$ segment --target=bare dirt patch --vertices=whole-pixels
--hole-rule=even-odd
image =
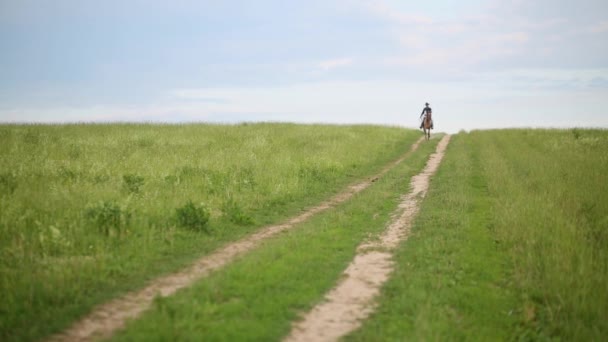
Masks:
[[[115,332],[124,327],[127,321],[135,318],[148,309],[156,296],[166,297],[190,285],[229,263],[239,256],[253,249],[262,241],[278,233],[289,229],[318,213],[331,208],[345,201],[366,188],[402,161],[410,154],[417,149],[423,139],[421,138],[401,157],[383,168],[379,173],[359,183],[350,186],[344,191],[323,202],[318,205],[308,209],[297,216],[282,224],[265,227],[251,235],[228,245],[198,260],[190,266],[178,272],[157,279],[151,282],[143,289],[129,293],[121,297],[96,307],[87,315],[75,323],[65,331],[50,337],[48,341],[87,341],[108,338]]]
[[[325,300],[305,315],[302,320],[293,324],[292,331],[285,341],[334,341],[358,328],[363,320],[367,318],[375,309],[373,300],[378,294],[383,283],[387,280],[393,270],[392,251],[399,243],[406,239],[409,233],[411,224],[419,209],[419,200],[425,196],[428,189],[431,176],[435,173],[442,159],[446,148],[449,142],[450,136],[445,136],[439,143],[435,152],[429,159],[423,171],[411,179],[411,191],[403,196],[399,206],[386,230],[377,241],[363,243],[358,247],[357,254],[345,271],[344,276],[338,285],[325,296]]]

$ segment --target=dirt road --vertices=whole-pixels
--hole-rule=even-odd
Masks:
[[[419,200],[425,196],[428,189],[431,176],[435,173],[442,159],[446,148],[449,142],[450,136],[445,136],[438,145],[436,151],[429,159],[423,171],[411,179],[411,191],[403,196],[400,204],[389,226],[377,242],[367,242],[360,245],[354,259],[347,268],[340,283],[327,294],[324,301],[315,307],[298,322],[293,325],[291,333],[284,341],[335,341],[358,328],[363,320],[367,318],[374,310],[374,299],[378,294],[382,285],[387,281],[393,269],[392,252],[399,243],[406,239],[409,233],[411,224],[419,209]]]

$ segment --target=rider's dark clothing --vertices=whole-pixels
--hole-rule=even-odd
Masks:
[[[422,112],[420,116],[421,117],[426,113],[432,113],[432,109],[431,108],[427,106],[428,107],[423,108]]]
[[[428,106],[424,107],[420,116],[422,119],[423,115],[431,114],[432,113],[432,109]],[[421,123],[420,128],[421,129],[423,128],[424,120],[424,118]],[[433,121],[431,118],[431,128],[433,128]]]

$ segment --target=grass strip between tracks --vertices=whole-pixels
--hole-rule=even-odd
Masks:
[[[259,248],[224,269],[199,282],[192,287],[167,298],[158,298],[152,308],[139,319],[128,324],[127,328],[113,338],[118,341],[149,340],[277,340],[289,332],[292,321],[315,305],[336,282],[355,253],[357,245],[363,240],[371,237],[384,229],[402,194],[408,191],[410,177],[422,169],[428,157],[434,151],[438,138],[420,145],[419,149],[370,187],[335,209],[313,217],[295,230],[289,231],[267,241]]]

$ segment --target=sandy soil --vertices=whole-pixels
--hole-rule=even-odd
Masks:
[[[237,257],[255,248],[261,241],[281,232],[291,228],[318,213],[334,207],[350,198],[357,193],[363,190],[398,164],[402,162],[407,156],[417,149],[423,139],[422,137],[400,158],[384,167],[379,173],[358,184],[351,185],[347,189],[328,200],[306,210],[297,216],[282,224],[265,227],[251,235],[228,245],[198,260],[189,267],[173,274],[159,278],[151,282],[144,288],[96,307],[87,315],[76,322],[66,330],[50,337],[48,341],[89,341],[108,338],[116,331],[124,327],[127,321],[135,318],[148,309],[156,296],[168,296],[183,288],[188,287],[196,281],[231,262]]]
[[[419,209],[419,200],[426,195],[431,177],[436,171],[442,159],[446,148],[449,142],[450,136],[445,136],[438,145],[436,151],[429,159],[423,171],[411,179],[411,191],[403,196],[399,206],[392,219],[390,224],[378,241],[366,242],[359,246],[355,257],[345,271],[341,282],[325,296],[325,300],[303,316],[302,320],[294,323],[290,334],[284,341],[335,341],[358,328],[361,324],[375,309],[374,299],[378,294],[383,283],[387,281],[393,269],[392,252],[399,243],[406,239],[409,233],[411,224]]]

